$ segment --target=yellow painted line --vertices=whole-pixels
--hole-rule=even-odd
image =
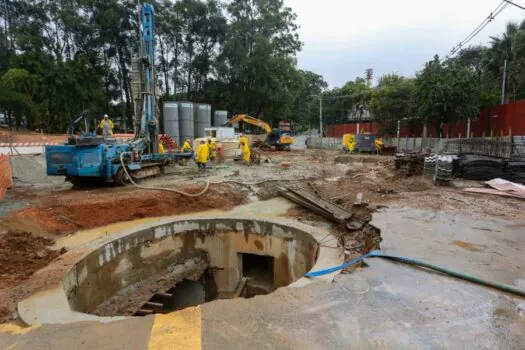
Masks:
[[[29,327],[22,327],[16,324],[11,323],[7,323],[5,324],[0,324],[0,334],[3,333],[8,333],[16,335],[24,334],[40,327],[41,326],[40,324],[36,324]]]
[[[166,349],[201,349],[201,331],[202,327],[201,318],[201,309],[199,305],[198,307],[187,308],[183,310],[166,314],[157,314],[153,324],[149,344],[149,350]]]

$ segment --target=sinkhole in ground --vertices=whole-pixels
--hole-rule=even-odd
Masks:
[[[103,316],[140,316],[155,313],[166,313],[218,299],[245,298],[272,293],[277,288],[287,286],[300,278],[313,267],[319,254],[319,245],[316,239],[302,227],[264,220],[224,218],[204,218],[198,219],[174,221],[140,230],[116,239],[98,248],[76,264],[62,281],[71,310]]]

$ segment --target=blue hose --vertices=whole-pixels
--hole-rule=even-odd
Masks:
[[[370,257],[378,257],[404,263],[410,265],[418,266],[433,270],[468,281],[514,294],[525,297],[525,290],[513,286],[502,284],[496,282],[484,280],[478,277],[433,264],[410,258],[383,254],[378,249],[341,265],[326,269],[317,271],[309,272],[304,275],[307,277],[316,277],[332,273],[343,269],[353,265]]]

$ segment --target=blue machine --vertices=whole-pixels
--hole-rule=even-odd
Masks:
[[[140,78],[140,85],[143,89],[140,93],[140,100],[136,101],[136,133],[133,139],[120,144],[113,138],[105,138],[86,131],[80,136],[70,135],[66,144],[58,146],[46,146],[47,175],[66,176],[73,184],[77,185],[106,182],[122,185],[128,180],[123,164],[132,179],[139,179],[162,173],[163,166],[171,162],[192,157],[192,153],[177,153],[159,154],[159,130],[157,114],[157,104],[155,84],[156,77],[155,60],[155,34],[154,11],[152,4],[144,3],[139,8],[139,14],[141,29],[141,37],[138,57]]]

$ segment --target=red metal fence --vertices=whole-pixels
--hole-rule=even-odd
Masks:
[[[511,133],[514,135],[525,135],[525,100],[519,100],[503,105],[497,105],[480,111],[477,119],[471,120],[470,129],[471,137],[493,136],[507,136]],[[343,124],[327,125],[325,137],[342,137],[343,134],[350,133],[357,133],[357,123]],[[423,130],[423,125],[417,121],[403,121],[400,130],[400,136],[421,137]],[[455,138],[461,136],[466,138],[468,126],[466,121],[444,126],[445,135],[451,138]],[[380,132],[381,128],[379,124],[374,122],[359,123],[359,131],[376,133]],[[428,125],[427,135],[430,137],[438,137],[438,133],[434,125]]]

